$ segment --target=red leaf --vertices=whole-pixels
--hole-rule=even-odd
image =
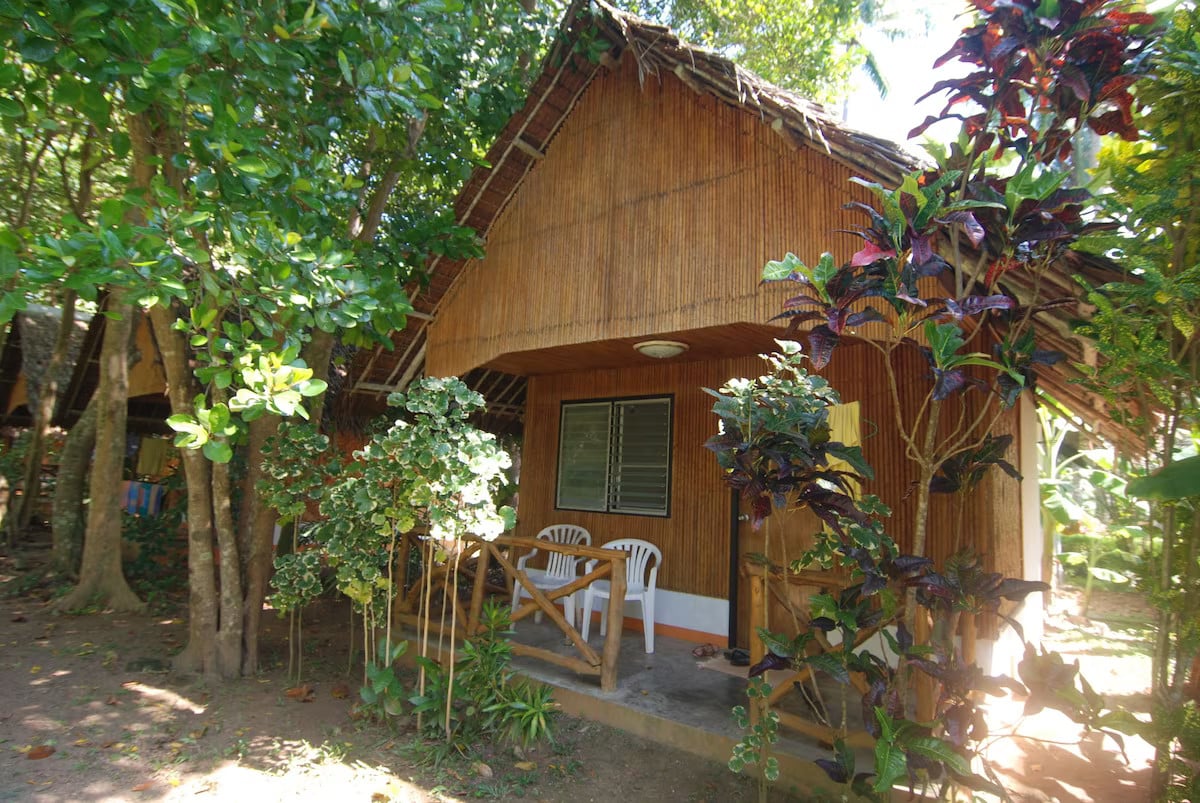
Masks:
[[[54,754],[56,750],[53,746],[47,745],[38,745],[29,750],[26,754],[27,759],[34,760],[44,759]]]
[[[881,259],[896,257],[896,252],[891,249],[885,250],[880,248],[872,242],[867,242],[863,248],[852,256],[851,261],[851,267],[861,267],[870,265]]]
[[[1106,15],[1108,20],[1124,25],[1152,25],[1156,23],[1156,18],[1151,14],[1143,12],[1118,12],[1114,11]]]

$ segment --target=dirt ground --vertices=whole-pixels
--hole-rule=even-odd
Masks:
[[[9,595],[20,576],[0,560],[0,801],[371,801],[442,801],[520,798],[541,801],[737,801],[754,799],[754,783],[720,765],[600,725],[564,716],[556,717],[554,742],[523,754],[498,746],[484,746],[479,754],[431,767],[412,728],[393,729],[350,718],[360,677],[346,675],[347,608],[333,603],[319,604],[305,624],[305,679],[314,691],[311,701],[300,703],[286,696],[286,623],[268,615],[261,647],[268,669],[258,676],[216,686],[169,671],[169,659],[187,636],[179,604],[162,602],[157,613],[144,615],[58,615],[48,608],[45,587],[14,598]]]
[[[217,686],[169,671],[169,659],[187,636],[179,600],[160,599],[150,615],[55,615],[45,602],[54,589],[34,588],[13,596],[23,577],[0,557],[0,801],[295,801],[299,800],[428,801],[519,798],[542,801],[734,801],[754,799],[754,783],[717,764],[609,728],[564,716],[557,718],[554,743],[523,754],[502,746],[485,746],[478,754],[433,767],[410,725],[391,730],[350,717],[359,679],[346,673],[346,608],[325,602],[305,622],[305,679],[315,690],[310,701],[298,702],[286,695],[286,623],[268,615],[261,649],[268,669],[259,676]],[[1015,781],[1023,800],[1136,800],[1144,797],[1145,757],[1137,753],[1131,766],[1094,740],[1073,748],[1039,736],[1022,742],[1014,762],[1025,769]],[[1141,648],[1123,649],[1120,630],[1073,615],[1068,608],[1052,618],[1047,640],[1059,649],[1093,650],[1102,638],[1112,655],[1086,657],[1085,673],[1100,690],[1137,705],[1150,673],[1140,671]],[[1110,603],[1123,613],[1130,609],[1127,599]],[[774,790],[772,799],[789,797],[785,790]]]

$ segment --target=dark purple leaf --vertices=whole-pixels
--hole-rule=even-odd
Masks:
[[[907,653],[913,643],[913,636],[902,621],[897,627],[896,639],[902,653]]]
[[[776,655],[772,652],[768,651],[762,660],[752,666],[748,669],[748,677],[753,678],[758,676],[769,670],[778,670],[791,669],[793,659]]]
[[[1036,364],[1053,365],[1065,359],[1065,353],[1055,350],[1047,350],[1035,349],[1031,355],[1031,362]]]
[[[836,783],[846,783],[850,778],[849,770],[837,760],[824,758],[814,760],[814,763],[826,772],[830,779]]]
[[[957,747],[964,746],[969,735],[975,711],[973,705],[965,703],[959,703],[951,708],[942,715],[942,722],[945,728],[945,735],[948,742]]]
[[[1049,591],[1050,586],[1044,582],[1011,578],[1007,578],[1000,584],[999,595],[1011,601],[1021,601],[1029,594],[1035,592]]]
[[[939,663],[923,658],[909,658],[909,665],[915,667],[931,677],[940,681],[944,679],[945,675],[945,668]]]
[[[828,617],[818,617],[811,620],[810,623],[811,627],[827,633],[836,628],[836,622]]]
[[[1029,246],[1066,239],[1073,238],[1074,234],[1062,223],[1056,220],[1043,221],[1036,218],[1024,222],[1016,228],[1012,236],[1013,242]]]
[[[1056,212],[1068,206],[1078,206],[1088,203],[1093,197],[1092,193],[1083,188],[1060,188],[1039,204],[1040,209],[1047,212]]]
[[[933,565],[932,560],[926,557],[921,557],[902,553],[890,561],[887,568],[890,576],[897,578],[903,577],[917,573]]]
[[[953,590],[946,583],[945,579],[939,575],[933,574],[929,574],[907,581],[906,585],[915,587],[919,590],[933,597],[944,599],[952,599],[955,595]]]
[[[912,251],[912,262],[919,266],[923,265],[931,260],[933,256],[932,244],[929,237],[924,236],[914,236],[911,243]]]
[[[986,310],[1007,310],[1015,308],[1017,304],[1015,298],[1003,294],[983,295],[972,295],[960,300],[950,299],[945,300],[946,309],[948,316],[957,319],[978,315]]]
[[[978,247],[985,235],[985,230],[972,212],[964,210],[950,213],[938,219],[938,222],[956,225],[960,227],[973,246]]]
[[[832,331],[825,325],[819,325],[810,332],[809,339],[811,353],[810,357],[816,370],[822,369],[828,364],[833,351],[840,339],[838,335]]]
[[[965,373],[960,369],[944,371],[935,368],[935,383],[932,396],[934,400],[944,400],[964,386],[967,380]]]
[[[942,475],[938,475],[931,479],[929,487],[931,493],[940,494],[956,493],[961,489],[962,485],[957,479]]]
[[[811,307],[822,308],[826,305],[822,299],[813,297],[806,295],[797,295],[786,300],[783,305],[784,310],[794,310],[801,307]]]
[[[861,311],[850,314],[846,320],[846,325],[850,327],[858,327],[870,322],[876,322],[885,320],[884,316],[877,310],[872,307],[869,307]]]

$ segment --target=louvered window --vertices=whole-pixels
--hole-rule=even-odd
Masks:
[[[563,404],[561,410],[557,508],[662,516],[668,516],[670,493],[671,398],[652,398]]]

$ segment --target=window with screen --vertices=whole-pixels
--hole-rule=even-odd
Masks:
[[[669,513],[670,488],[672,405],[669,397],[594,402],[564,403],[561,408],[560,435],[556,504],[557,508],[633,514],[665,516]]]

